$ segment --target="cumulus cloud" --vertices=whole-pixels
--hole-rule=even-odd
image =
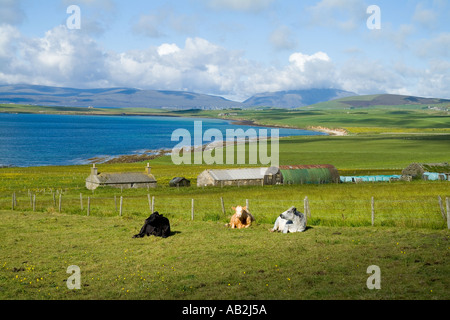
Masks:
[[[419,66],[373,60],[363,55],[353,55],[351,59],[343,63],[336,62],[327,52],[293,52],[282,66],[266,65],[247,59],[242,51],[233,51],[199,37],[188,37],[182,45],[171,43],[163,43],[143,49],[118,52],[103,49],[98,42],[85,33],[67,29],[63,24],[50,30],[43,36],[38,38],[29,38],[21,34],[16,27],[8,25],[0,25],[0,83],[20,83],[87,88],[124,86],[146,89],[184,90],[224,96],[242,101],[254,94],[261,92],[316,88],[339,88],[363,94],[383,93],[402,93],[449,98],[450,86],[450,66],[444,49],[450,44],[450,38],[447,33],[429,40],[429,44],[442,43],[442,54],[431,57],[429,62]]]

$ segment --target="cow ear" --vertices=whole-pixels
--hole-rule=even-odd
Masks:
[[[245,206],[244,208],[243,206],[243,210],[247,211],[247,206]]]
[[[232,210],[236,210],[236,207],[232,207],[231,206]]]

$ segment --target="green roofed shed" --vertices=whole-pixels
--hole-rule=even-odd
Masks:
[[[293,166],[280,166],[280,170],[283,178],[283,184],[316,184],[333,183],[337,183],[340,181],[340,177],[338,171],[334,166],[330,165],[295,165]]]

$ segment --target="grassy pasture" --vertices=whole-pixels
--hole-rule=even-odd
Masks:
[[[313,226],[304,233],[283,235],[270,233],[268,224],[258,224],[247,230],[228,230],[221,222],[190,222],[176,219],[172,220],[173,236],[167,239],[154,238],[136,239],[131,238],[143,221],[135,217],[87,217],[59,214],[0,211],[1,220],[0,299],[73,299],[77,300],[96,299],[239,300],[359,299],[375,300],[384,299],[449,299],[449,273],[450,236],[446,230],[391,228],[358,228]],[[73,291],[67,289],[66,282],[69,277],[66,271],[71,264],[81,268],[81,290]],[[378,265],[381,270],[381,290],[369,290],[365,284],[369,276],[366,271],[370,265]]]

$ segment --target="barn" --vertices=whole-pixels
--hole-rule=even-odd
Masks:
[[[415,179],[433,180],[434,177],[438,177],[435,179],[444,180],[450,180],[450,165],[445,162],[443,163],[414,163],[410,165],[402,171],[402,176],[409,176]]]
[[[211,186],[242,186],[259,185],[300,184],[310,184],[337,183],[341,180],[337,169],[331,165],[293,165],[291,166],[285,166],[265,168],[234,169],[224,170],[206,170],[198,176],[197,183],[198,187]]]
[[[216,170],[212,169],[210,170],[206,170],[199,175],[197,179],[197,187],[216,186],[245,186],[264,185],[264,179],[267,172],[269,168],[247,168],[245,169],[236,169]]]
[[[332,165],[290,165],[286,166],[281,166],[279,167],[282,177],[282,184],[315,184],[336,183],[340,183],[340,176],[338,170]]]
[[[97,169],[95,163],[91,169],[91,174],[86,180],[86,188],[90,190],[94,190],[100,187],[108,187],[125,189],[140,188],[154,188],[157,186],[157,182],[155,178],[151,173],[151,168],[149,163],[145,169],[145,172],[139,173],[99,173]]]

